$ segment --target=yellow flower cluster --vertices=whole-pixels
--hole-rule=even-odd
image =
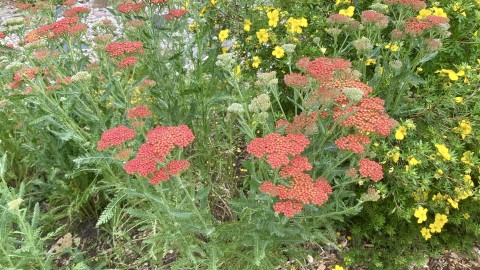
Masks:
[[[429,16],[433,15],[434,16],[446,18],[448,18],[447,14],[446,14],[442,8],[433,7],[429,9],[421,9],[417,17],[419,19],[424,19]]]
[[[228,38],[229,34],[229,30],[227,29],[223,29],[225,30],[222,30],[219,32],[218,37],[221,42],[225,41]]]
[[[450,161],[451,159],[451,154],[449,153],[449,149],[444,145],[446,144],[435,144],[435,148],[436,147],[439,154],[440,155],[442,156],[444,160],[446,160]]]
[[[429,224],[429,228],[424,227],[421,229],[421,233],[423,237],[427,240],[431,238],[431,233],[436,233],[434,232],[440,233],[443,227],[448,221],[448,219],[446,215],[437,213],[435,216],[435,220],[433,223]]]
[[[393,43],[389,43],[385,45],[384,48],[387,49],[388,49],[393,52],[397,52],[399,50],[399,46],[398,45],[394,43],[392,44]]]
[[[470,135],[472,131],[472,128],[470,122],[466,120],[462,120],[459,124],[459,126],[452,129],[455,133],[459,133],[462,139],[465,139],[467,135]]]
[[[308,23],[306,19],[302,17],[297,19],[298,18],[289,17],[285,25],[286,29],[287,27],[287,32],[295,34],[295,33],[299,34],[302,33],[302,27],[304,28],[308,26]]]
[[[279,46],[276,46],[273,51],[272,54],[274,56],[278,59],[283,58],[285,54],[285,52],[283,48]]]
[[[350,17],[352,17],[354,13],[355,9],[355,7],[351,6],[349,6],[349,7],[345,9],[341,9],[339,12],[339,14],[344,15]]]
[[[275,10],[268,11],[267,14],[268,20],[269,18],[268,25],[272,27],[277,27],[279,19],[280,9],[273,9]]]
[[[410,120],[406,120],[403,124],[398,127],[395,133],[395,136],[396,140],[403,140],[407,135],[407,130],[414,130],[416,127],[414,123]]]
[[[269,34],[267,30],[268,29],[260,29],[260,30],[256,32],[257,40],[258,38],[259,43],[264,43],[268,42],[269,38]]]
[[[435,71],[435,73],[439,73],[443,75],[448,75],[449,79],[453,81],[457,81],[459,78],[460,77],[465,75],[465,72],[462,70],[461,70],[457,72],[454,71],[449,69],[443,69]]]

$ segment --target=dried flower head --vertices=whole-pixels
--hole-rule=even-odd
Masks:
[[[363,37],[359,39],[353,41],[352,44],[354,46],[358,53],[363,53],[371,51],[373,49],[373,45],[369,38],[365,38],[367,37]]]
[[[271,71],[273,72],[268,72],[264,73],[260,72],[257,74],[257,80],[255,84],[260,87],[273,87],[277,86],[278,82],[278,80],[276,77],[276,71]]]
[[[248,105],[248,107],[249,111],[257,113],[260,112],[265,112],[269,110],[271,106],[270,98],[268,94],[262,94],[251,100],[253,101]]]

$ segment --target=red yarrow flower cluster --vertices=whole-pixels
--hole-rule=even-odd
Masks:
[[[131,3],[126,3],[128,4],[121,5],[117,7],[117,10],[121,12],[122,13],[129,13],[133,11],[137,12],[141,10],[145,5],[144,3],[133,4]]]
[[[246,151],[258,158],[261,158],[266,155],[268,163],[274,168],[280,168],[280,175],[290,182],[289,186],[283,185],[276,185],[268,180],[260,186],[259,190],[273,196],[277,196],[281,201],[274,203],[274,212],[281,213],[288,217],[292,217],[297,214],[302,210],[304,204],[312,204],[321,205],[328,199],[328,195],[332,193],[332,189],[325,179],[318,179],[315,181],[305,172],[311,170],[312,166],[308,159],[300,155],[309,143],[308,140],[304,134],[289,134],[285,136],[277,133],[273,133],[261,138],[257,138],[251,141]]]
[[[131,56],[127,57],[126,57],[119,62],[117,66],[119,68],[125,68],[130,66],[134,66],[135,65],[137,61],[137,57]]]
[[[438,16],[430,15],[426,17],[426,19],[429,23],[430,22],[435,25],[439,25],[443,24],[444,25],[448,25],[449,21],[449,18],[442,17]]]
[[[373,10],[367,10],[362,12],[361,17],[361,22],[365,24],[370,24],[380,29],[384,29],[388,26],[389,20],[387,16],[383,14]]]
[[[333,14],[327,18],[327,23],[331,24],[348,25],[353,21],[355,20],[343,14]]]
[[[8,35],[4,34],[6,33],[0,32],[0,39],[2,39],[6,37]]]
[[[105,48],[105,50],[111,57],[115,57],[120,56],[125,54],[138,53],[143,53],[143,42],[135,42],[127,41],[125,42],[112,42],[108,44]]]
[[[173,160],[160,169],[154,172],[153,176],[150,179],[149,183],[152,184],[158,184],[163,181],[167,181],[171,178],[170,177],[178,174],[182,172],[187,169],[190,165],[190,162],[185,160]]]
[[[432,27],[432,23],[420,20],[416,18],[409,18],[410,19],[407,19],[404,28],[405,26],[405,32],[411,35],[420,35],[424,33],[424,32]]]
[[[384,99],[367,97],[362,99],[362,101],[356,105],[347,106],[345,109],[338,108],[334,108],[334,119],[338,120],[340,126],[350,127],[354,127],[360,131],[365,132],[373,132],[385,137],[389,135],[392,128],[396,125],[396,121],[392,119],[385,113],[383,105],[384,105]]]
[[[76,7],[69,9],[64,12],[63,15],[65,17],[73,17],[77,16],[82,13],[86,14],[90,13],[90,9],[86,7]]]
[[[350,134],[348,135],[340,138],[335,141],[335,143],[339,149],[353,151],[354,153],[363,154],[365,145],[370,144],[370,140],[367,136],[360,134]]]
[[[284,76],[284,81],[287,86],[290,86],[295,87],[293,86],[301,87],[306,85],[308,80],[308,78],[304,75],[297,73],[293,72]]]
[[[369,178],[376,182],[380,181],[383,177],[383,170],[382,166],[378,163],[374,161],[364,158],[360,160],[359,161],[359,173],[362,177]]]
[[[71,35],[75,34],[79,32],[86,31],[87,27],[83,24],[77,22],[79,21],[78,17],[67,17],[60,20],[50,24],[44,25],[26,34],[25,38],[25,42],[27,43],[35,41],[42,37],[52,38],[52,39],[60,37],[67,34]]]
[[[13,81],[5,86],[8,88],[14,89],[16,88],[20,88],[23,84],[25,82],[29,80],[33,80],[40,72],[40,69],[37,67],[32,67],[28,68],[23,68],[16,72],[13,76]]]
[[[68,0],[66,1],[62,4],[69,6],[73,6],[75,4],[75,0]]]
[[[351,62],[343,59],[339,58],[319,57],[309,62],[306,71],[315,79],[319,81],[326,81],[330,80],[334,78],[335,72],[340,71],[345,71],[351,67]]]
[[[148,109],[149,108],[145,105],[142,105],[135,107],[128,110],[127,115],[127,119],[132,120],[130,119],[141,118],[148,118],[152,116],[152,111]]]
[[[113,146],[120,146],[126,141],[132,140],[136,135],[136,131],[125,126],[118,126],[116,127],[106,131],[102,134],[101,139],[98,143],[97,145],[97,149],[101,151]]]
[[[418,11],[426,7],[426,3],[424,1],[418,0],[385,0],[385,3],[388,5],[392,5],[397,4],[397,5],[409,7],[415,10],[416,11]]]
[[[286,129],[285,130],[286,134],[304,133],[308,135],[317,132],[318,129],[317,124],[318,112],[313,112],[309,114],[309,113],[305,111],[295,116],[293,122],[286,125]]]
[[[166,156],[176,147],[183,148],[190,144],[195,138],[190,129],[185,125],[179,126],[166,126],[168,127],[158,126],[146,134],[146,142],[140,146],[140,147],[135,158],[127,162],[124,166],[124,170],[129,174],[137,173],[141,176],[146,177],[151,174],[153,174],[150,180],[151,183],[157,183],[168,180],[171,176],[179,173],[188,167],[189,163],[185,161],[175,161],[169,165],[167,164],[158,171],[157,170],[157,163],[166,161]]]
[[[274,168],[278,168],[283,165],[287,165],[290,161],[289,156],[296,156],[303,152],[306,147],[308,146],[309,142],[308,138],[303,134],[288,134],[286,137],[278,133],[272,133],[262,138],[256,138],[250,142],[250,143],[247,147],[247,152],[258,158],[262,158],[263,156],[267,156],[267,162]]]
[[[173,9],[169,11],[169,13],[164,16],[166,20],[173,20],[181,17],[187,13],[188,13],[188,11],[184,9]]]

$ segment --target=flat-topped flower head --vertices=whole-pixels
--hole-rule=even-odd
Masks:
[[[105,47],[105,51],[111,56],[114,57],[126,54],[137,53],[143,53],[143,42],[136,42],[126,41],[124,42],[112,42]]]
[[[309,62],[306,71],[314,78],[319,81],[327,81],[333,79],[335,74],[334,73],[338,71],[345,71],[351,67],[351,63],[350,61],[339,58],[319,57]]]
[[[360,134],[350,134],[344,137],[341,137],[335,141],[335,143],[339,149],[353,151],[354,153],[363,154],[365,145],[370,144],[370,141],[368,137],[364,135]]]
[[[383,170],[382,166],[378,163],[374,161],[364,158],[359,160],[359,173],[362,177],[369,178],[376,182],[380,181],[383,177]]]
[[[285,136],[278,133],[272,133],[262,138],[256,138],[249,143],[247,147],[247,152],[258,158],[261,158],[266,155],[267,157],[267,162],[274,168],[278,168],[283,165],[287,165],[290,161],[289,157],[292,157],[301,154],[310,142],[305,134],[289,134]]]
[[[106,131],[102,134],[101,139],[98,143],[97,148],[101,151],[110,147],[115,146],[120,146],[126,141],[128,141],[132,139],[136,136],[136,131],[125,126],[118,126],[116,127]]]
[[[141,118],[148,118],[152,116],[152,111],[148,109],[149,108],[145,105],[142,105],[135,107],[128,110],[127,115],[127,119],[132,120],[130,119]]]

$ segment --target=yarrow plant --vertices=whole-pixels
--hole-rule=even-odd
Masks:
[[[279,179],[263,181],[259,189],[264,192],[279,199],[273,206],[276,213],[282,213],[289,218],[299,214],[305,204],[321,206],[328,200],[328,196],[334,192],[333,181],[345,182],[344,178],[353,177],[355,182],[361,179],[355,176],[350,173],[341,176],[330,173],[341,168],[348,169],[350,164],[358,163],[359,176],[377,182],[383,178],[383,169],[379,163],[366,158],[371,141],[389,135],[396,122],[385,113],[382,99],[369,97],[372,88],[360,82],[356,75],[356,71],[351,69],[351,64],[347,59],[320,57],[313,60],[302,59],[296,64],[306,75],[294,73],[285,77],[285,81],[291,81],[295,76],[306,83],[287,83],[293,86],[299,101],[305,101],[301,106],[302,112],[294,117],[291,123],[284,119],[277,120],[276,133],[270,133],[261,138],[254,138],[247,146],[247,152],[257,158],[265,157],[268,164],[277,171]],[[337,162],[333,164],[326,163],[319,167],[313,166],[309,161],[309,157],[321,157],[321,159],[329,159],[331,154],[324,148],[330,143],[336,145]],[[315,180],[307,172],[313,169],[313,173],[322,175]],[[310,87],[306,85],[308,78],[316,82]],[[316,142],[309,151],[310,140]]]

